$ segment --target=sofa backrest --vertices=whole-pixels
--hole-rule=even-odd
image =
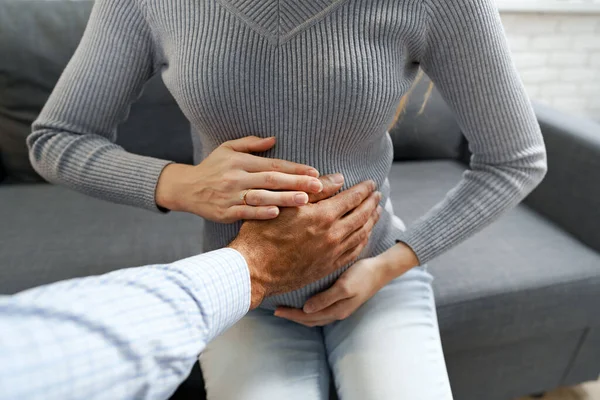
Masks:
[[[2,164],[0,168],[10,182],[36,181],[41,179],[33,170],[29,162],[25,140],[30,131],[30,126],[41,110],[59,77],[77,47],[86,25],[93,1],[43,0],[0,0],[0,157]],[[117,142],[131,152],[186,163],[192,163],[192,150],[189,124],[172,97],[163,84],[159,76],[155,76],[148,82],[140,99],[133,105],[128,121],[119,128]]]
[[[469,156],[467,143],[455,118],[453,113],[443,99],[434,85],[428,101],[424,103],[427,91],[431,81],[425,76],[415,87],[410,95],[405,109],[396,125],[389,131],[394,144],[394,161],[415,160],[446,159],[457,159],[463,161],[467,160]]]

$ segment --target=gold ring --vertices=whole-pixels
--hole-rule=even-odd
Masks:
[[[243,203],[243,205],[247,206],[246,198],[247,194],[252,190],[250,189],[243,191],[240,196],[241,200]]]

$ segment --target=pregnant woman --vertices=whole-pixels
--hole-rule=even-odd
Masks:
[[[494,0],[96,0],[84,38],[38,120],[28,141],[34,166],[47,179],[104,199],[154,210],[167,209],[191,212],[206,218],[205,250],[225,246],[236,234],[243,219],[276,217],[278,207],[305,204],[308,194],[321,190],[315,174],[343,173],[346,188],[372,178],[381,192],[382,214],[359,261],[303,289],[273,297],[213,342],[200,358],[210,400],[328,399],[330,375],[342,400],[428,399],[443,400],[452,398],[440,342],[430,277],[423,265],[476,232],[522,200],[542,179],[546,169],[544,144],[529,101],[512,62]],[[473,152],[470,168],[459,183],[425,215],[406,229],[392,211],[387,177],[392,161],[392,145],[387,129],[403,94],[411,87],[420,67],[429,75],[455,113]],[[113,143],[117,125],[127,117],[128,109],[152,74],[159,74],[191,123],[205,160],[195,167],[130,154]]]

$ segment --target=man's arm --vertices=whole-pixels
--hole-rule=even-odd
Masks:
[[[244,315],[249,308],[257,307],[265,296],[296,289],[325,276],[356,258],[365,245],[380,213],[377,203],[380,199],[373,182],[364,182],[329,199],[344,183],[323,177],[324,190],[311,200],[318,203],[296,208],[285,208],[275,220],[246,222],[231,247],[169,264],[126,269],[100,276],[70,280],[29,290],[13,296],[0,298],[0,399],[9,399],[167,399],[188,375],[199,354],[208,342]]]
[[[96,398],[119,399],[167,399],[188,375],[198,356],[208,342],[243,316],[249,310],[251,295],[250,274],[244,257],[234,249],[223,249],[166,265],[159,265],[121,270],[101,276],[70,280],[26,291],[12,297],[0,298],[0,397],[10,399],[85,399]]]

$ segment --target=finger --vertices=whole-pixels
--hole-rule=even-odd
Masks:
[[[313,167],[285,160],[268,158],[252,155],[248,155],[243,158],[243,161],[247,164],[246,169],[249,172],[257,172],[272,171],[300,175],[306,175],[318,178],[320,173]]]
[[[247,192],[245,199],[247,205],[256,206],[268,206],[295,207],[305,205],[308,203],[309,197],[305,192],[275,192],[266,190],[252,189]]]
[[[315,314],[312,314],[315,318],[320,317],[317,321],[332,320],[343,320],[349,317],[358,307],[362,303],[358,297],[354,297],[341,300],[337,302],[323,310]]]
[[[326,290],[308,299],[303,308],[303,311],[308,314],[316,313],[330,306],[336,302],[349,297],[345,290],[340,285],[334,284],[333,286]]]
[[[300,309],[293,308],[287,307],[278,307],[274,313],[275,316],[288,319],[292,319],[302,321],[308,321],[311,319],[310,316],[305,313]]]
[[[302,175],[296,175],[279,172],[257,172],[248,174],[244,182],[247,188],[251,188],[277,190],[283,190],[302,191],[312,193],[318,193],[323,189],[323,185],[318,178]]]
[[[376,188],[375,182],[370,180],[368,181],[362,182],[355,186],[321,202],[324,203],[329,212],[332,213],[335,218],[339,218],[360,205]]]
[[[326,325],[335,321],[335,318],[325,316],[322,314],[316,315],[311,315],[307,314],[300,310],[296,309],[283,307],[279,307],[275,312],[274,315],[279,318],[283,318],[294,322],[300,324],[310,327]]]
[[[226,212],[222,222],[229,223],[241,220],[267,220],[275,218],[279,215],[279,208],[271,206],[258,207],[252,206],[239,205],[235,206],[229,207]]]
[[[291,308],[279,307],[276,311],[274,315],[278,317],[285,318],[301,324],[309,324],[315,326],[324,322],[347,319],[360,305],[362,303],[358,297],[354,297],[341,300],[316,313],[310,314],[305,313],[301,310]]]
[[[294,322],[301,325],[312,328],[315,327],[320,327],[328,325],[337,321],[336,319],[329,319],[314,321],[307,322],[294,320],[295,319],[288,319],[289,321]]]
[[[353,232],[342,241],[342,251],[345,252],[353,249],[358,246],[363,242],[368,241],[371,235],[373,227],[378,221],[381,215],[382,209],[379,205],[371,214],[366,223],[357,230]]]
[[[377,214],[378,205],[381,199],[381,192],[374,192],[359,206],[345,216],[338,222],[340,231],[343,235],[343,240],[357,232],[364,231],[365,226],[370,222],[370,220],[374,213]],[[370,234],[370,230],[365,233]]]
[[[220,146],[227,147],[238,152],[250,153],[251,152],[263,152],[268,150],[274,146],[276,142],[275,137],[261,138],[254,136],[248,136],[243,138],[242,138],[225,142]]]
[[[343,185],[344,181],[343,175],[339,174],[335,174],[331,175],[326,175],[319,178],[324,188],[318,193],[309,195],[309,203],[315,203],[330,197],[339,191]]]
[[[359,256],[368,243],[368,239],[361,241],[357,247],[351,248],[340,256],[337,261],[338,267],[342,267],[346,265],[356,261]]]

